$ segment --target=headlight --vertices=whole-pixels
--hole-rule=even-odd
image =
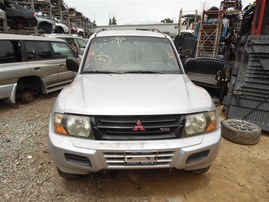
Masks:
[[[202,113],[187,115],[186,118],[184,132],[184,136],[186,137],[195,135],[208,132],[214,131],[216,128],[216,114],[217,113],[214,111]]]
[[[74,136],[88,138],[93,138],[91,127],[90,118],[86,116],[72,115],[56,113],[54,115],[54,131],[59,134],[65,135],[69,135]]]

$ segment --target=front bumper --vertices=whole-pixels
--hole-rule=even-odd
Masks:
[[[17,83],[13,83],[15,84],[0,85],[0,99],[5,99],[9,102],[14,103],[16,102],[16,95]]]
[[[50,130],[49,135],[49,144],[51,156],[57,168],[66,173],[81,174],[87,174],[91,172],[97,172],[103,170],[136,169],[172,168],[188,170],[193,170],[208,167],[215,159],[218,153],[221,135],[221,130],[219,129],[205,135],[179,139],[146,141],[99,141],[76,138],[59,135]],[[133,158],[135,160],[131,164],[127,162],[129,157]],[[145,164],[140,162],[142,158],[142,162],[146,159],[152,159]],[[140,163],[136,163],[137,159]]]

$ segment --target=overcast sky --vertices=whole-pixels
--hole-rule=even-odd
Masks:
[[[178,18],[180,8],[184,9],[183,10],[183,14],[190,13],[194,13],[195,10],[202,11],[204,3],[206,9],[212,6],[217,6],[218,8],[220,4],[220,0],[154,0],[63,0],[70,7],[75,7],[78,11],[83,13],[87,17],[91,19],[96,21],[97,25],[108,25],[109,18],[115,16],[118,25],[125,24],[150,23],[156,23],[160,22],[163,18],[171,18],[176,22]],[[248,5],[248,4],[253,2],[255,0],[242,0],[244,6]]]

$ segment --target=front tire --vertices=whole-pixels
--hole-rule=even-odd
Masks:
[[[71,180],[78,179],[82,177],[82,175],[77,174],[65,173],[61,171],[61,170],[57,168],[57,169],[59,176],[60,176],[66,179]]]
[[[64,29],[61,27],[57,26],[55,29],[55,33],[62,33],[63,34],[64,33]]]
[[[39,32],[42,33],[52,33],[52,26],[49,24],[45,23],[41,23],[39,26]]]
[[[208,171],[210,168],[210,166],[207,166],[209,167],[199,169],[191,170],[187,171],[193,174],[200,175],[198,174],[202,174],[208,172]]]

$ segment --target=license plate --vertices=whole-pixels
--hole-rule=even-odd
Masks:
[[[156,164],[157,160],[157,159],[156,155],[151,155],[147,156],[145,155],[141,156],[137,155],[133,155],[127,154],[129,155],[125,155],[124,161],[125,159],[125,164],[132,165],[149,165]]]

